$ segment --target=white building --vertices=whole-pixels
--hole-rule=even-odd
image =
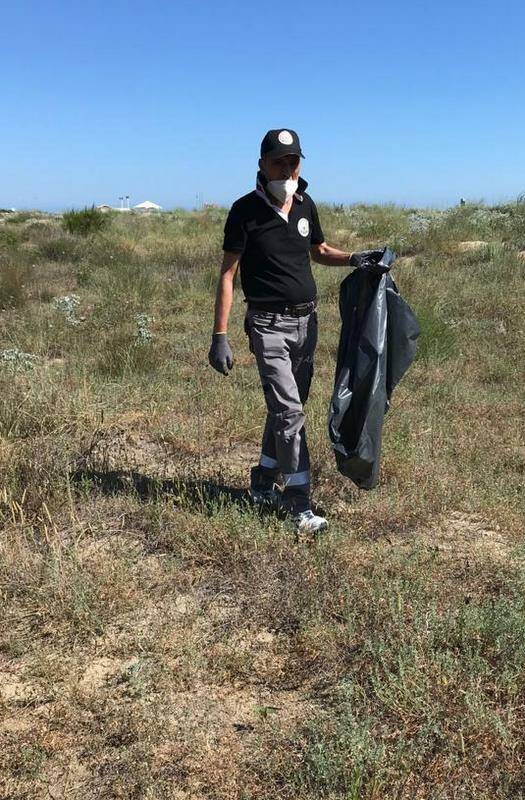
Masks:
[[[161,206],[151,201],[147,200],[134,206],[133,205],[133,209],[140,212],[159,211],[163,210]]]

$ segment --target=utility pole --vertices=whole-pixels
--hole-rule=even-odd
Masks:
[[[120,202],[120,208],[123,209],[124,205],[124,196],[119,196],[119,198],[118,198]]]

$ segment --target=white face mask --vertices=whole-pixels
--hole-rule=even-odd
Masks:
[[[279,202],[284,203],[294,195],[298,188],[298,181],[291,178],[284,180],[277,180],[267,181],[266,190],[272,194]]]

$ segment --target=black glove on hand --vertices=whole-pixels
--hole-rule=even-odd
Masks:
[[[228,375],[233,366],[233,355],[225,333],[212,334],[212,343],[209,351],[208,358],[210,365],[216,370],[224,375]]]
[[[350,266],[359,267],[365,267],[371,264],[377,264],[381,259],[385,251],[385,248],[379,249],[369,250],[353,253],[350,259]]]

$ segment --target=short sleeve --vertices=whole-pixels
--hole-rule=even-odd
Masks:
[[[325,240],[324,236],[319,219],[318,212],[315,203],[311,200],[311,208],[312,226],[311,237],[310,242],[314,245],[323,243]]]
[[[243,217],[235,203],[230,210],[225,224],[224,233],[223,250],[226,252],[234,252],[243,253],[246,243],[246,234]]]

